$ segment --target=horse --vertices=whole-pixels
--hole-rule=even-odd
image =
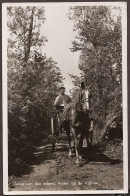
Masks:
[[[64,120],[62,124],[62,126],[66,132],[68,140],[69,146],[69,154],[71,157],[72,153],[71,143],[70,130],[72,134],[73,135],[75,147],[76,157],[76,163],[79,167],[81,164],[81,150],[83,142],[83,139],[86,138],[88,145],[90,144],[89,139],[89,133],[90,123],[89,106],[89,102],[90,94],[88,90],[86,88],[84,82],[81,83],[81,87],[78,91],[72,103],[69,108],[69,114],[68,119]],[[63,114],[63,116],[65,112],[64,110]]]

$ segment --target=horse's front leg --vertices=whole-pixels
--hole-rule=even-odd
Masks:
[[[71,129],[66,130],[67,137],[69,145],[69,156],[72,156],[71,141],[70,130]]]
[[[79,140],[79,157],[82,161],[83,149],[83,144],[84,136],[85,135],[81,134]]]
[[[72,133],[74,138],[75,145],[76,159],[76,164],[79,166],[81,166],[81,162],[79,154],[79,142],[77,134],[75,128],[71,128]]]

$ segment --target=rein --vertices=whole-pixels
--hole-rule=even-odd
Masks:
[[[83,110],[76,108],[73,109],[83,112],[85,112]]]
[[[75,110],[85,113],[86,113],[90,110],[88,110],[86,112],[80,109],[76,108],[74,108]]]

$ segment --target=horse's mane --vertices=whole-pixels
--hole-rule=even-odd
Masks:
[[[80,99],[81,89],[77,90],[76,94],[73,100],[73,108],[80,108],[81,107],[80,103]]]

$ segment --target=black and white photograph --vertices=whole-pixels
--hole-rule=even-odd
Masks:
[[[12,195],[37,194],[107,194],[128,193],[128,153],[127,90],[127,2],[73,2],[13,3],[2,3],[2,54],[3,116],[3,180],[4,194]]]

